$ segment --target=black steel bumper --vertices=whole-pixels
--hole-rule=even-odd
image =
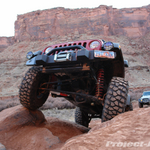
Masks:
[[[94,61],[98,61],[110,60],[115,59],[116,55],[116,52],[110,51],[91,50],[88,50],[83,47],[84,46],[77,45],[75,46],[70,46],[66,47],[56,48],[50,51],[49,53],[45,54],[38,55],[27,61],[26,64],[28,66],[37,66],[41,65],[46,66],[53,66],[57,64],[58,65],[64,65],[69,63],[70,64],[74,64],[85,63]]]

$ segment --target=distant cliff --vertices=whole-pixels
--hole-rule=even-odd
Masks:
[[[124,36],[131,38],[144,36],[146,33],[150,32],[150,5],[138,8],[130,8],[118,9],[102,5],[96,8],[69,9],[61,8],[56,8],[44,10],[40,11],[40,10],[28,13],[22,15],[18,15],[18,17],[15,23],[15,36],[10,38],[4,37],[0,39],[0,51],[16,41],[33,41],[38,40],[45,41],[54,40],[66,37],[70,40],[77,40],[82,34],[87,35],[102,35],[107,36],[111,35]]]
[[[82,34],[95,35],[118,35],[132,37],[137,37],[142,36],[150,30],[150,5],[146,6],[147,7],[135,8],[117,9],[103,5],[96,8],[91,9],[87,8],[79,9],[74,9],[56,8],[47,10],[31,12],[23,15],[19,15],[15,24],[15,38],[21,41],[26,40],[50,40],[54,38],[72,35],[73,39]]]

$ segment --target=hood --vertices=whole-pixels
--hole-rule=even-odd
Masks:
[[[145,98],[149,98],[150,100],[150,95],[146,95],[148,96],[142,96],[141,99]]]

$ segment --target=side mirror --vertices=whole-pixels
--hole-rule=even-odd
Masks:
[[[128,60],[124,60],[124,67],[129,67],[128,62]]]

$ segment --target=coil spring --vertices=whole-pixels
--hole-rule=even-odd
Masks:
[[[99,69],[97,76],[97,83],[95,95],[98,97],[102,97],[101,98],[103,97],[103,93],[104,79],[104,70],[103,69]]]

